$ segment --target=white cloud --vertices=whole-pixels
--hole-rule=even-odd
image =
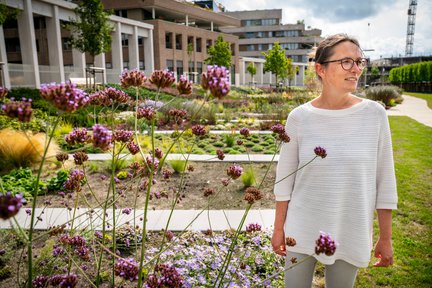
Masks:
[[[283,9],[283,24],[294,23],[298,20],[304,19],[305,25],[322,30],[322,37],[336,33],[345,33],[357,37],[364,49],[375,49],[366,54],[373,59],[381,57],[397,57],[405,54],[405,49],[408,15],[408,0],[346,0],[342,1],[338,0],[257,0],[239,1],[219,0],[230,11],[272,9]],[[418,1],[413,49],[414,55],[432,55],[432,9],[432,1]]]

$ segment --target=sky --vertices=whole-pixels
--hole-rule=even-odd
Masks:
[[[372,50],[364,52],[372,60],[382,58],[404,56],[405,52],[408,17],[407,12],[411,0],[216,0],[229,11],[273,9],[282,9],[282,24],[293,24],[300,20],[304,20],[305,26],[308,27],[321,29],[323,37],[337,33],[346,33],[357,38],[364,50]],[[413,55],[432,55],[432,0],[417,0],[416,18],[413,51]]]

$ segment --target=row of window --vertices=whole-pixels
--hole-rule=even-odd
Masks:
[[[240,45],[240,51],[265,51],[273,48],[273,44],[271,43],[269,44],[256,44]],[[282,49],[288,50],[301,49],[299,43],[281,43],[280,45]]]
[[[301,34],[299,30],[287,30],[283,31],[268,31],[262,32],[264,31],[256,32],[247,32],[242,34],[238,34],[236,35],[240,37],[238,38],[244,38],[248,39],[255,38],[263,38],[284,37],[297,37],[301,36]]]
[[[165,32],[165,49],[172,49],[181,50],[185,49],[189,52],[202,52],[203,43],[203,39],[201,37],[187,36],[187,46],[184,46],[182,34],[179,34],[171,32]],[[213,44],[213,39],[205,39],[206,52]],[[235,45],[231,43],[231,52],[234,57],[235,54]]]
[[[243,20],[241,21],[241,25],[244,26],[261,26],[278,25],[279,23],[279,22],[277,18],[271,18],[269,19],[259,19]]]
[[[177,78],[179,79],[182,74],[184,73],[183,62],[182,60],[176,60],[176,70],[174,70],[174,60],[170,59],[166,59],[166,69],[170,71],[176,71],[177,73]],[[203,67],[203,63],[201,62],[196,62],[196,66],[195,68],[195,63],[193,61],[189,61],[188,68],[188,73],[197,72],[199,76],[202,72]],[[189,79],[192,80],[194,79]]]

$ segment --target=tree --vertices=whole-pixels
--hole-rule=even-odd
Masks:
[[[252,83],[254,83],[254,75],[256,75],[257,71],[256,72],[256,68],[253,62],[250,62],[246,69],[249,74],[251,75]]]
[[[110,14],[104,11],[104,8],[100,0],[88,0],[84,1],[80,1],[79,5],[75,9],[75,13],[77,17],[77,20],[73,20],[66,24],[66,28],[72,32],[70,43],[73,47],[84,53],[88,53],[93,57],[98,54],[110,51],[112,39],[111,32],[113,31],[113,27],[109,24],[108,19]]]
[[[378,67],[375,65],[373,65],[371,69],[371,75],[370,73],[371,80],[375,80],[379,78],[380,78],[380,73]]]
[[[18,9],[9,7],[2,3],[0,3],[0,25],[2,25],[7,21],[12,19],[16,19],[20,12]]]
[[[275,76],[276,86],[280,85],[279,84],[279,80],[286,79],[288,75],[288,71],[290,64],[287,58],[286,58],[284,50],[281,47],[278,42],[275,42],[272,48],[267,53],[263,52],[261,53],[265,56],[264,71],[273,73]]]
[[[289,86],[291,86],[291,82],[294,78],[296,74],[299,70],[298,66],[293,66],[292,63],[292,58],[287,58],[288,63],[287,72],[287,77],[289,81]]]
[[[231,66],[231,59],[232,55],[231,52],[230,43],[224,41],[222,35],[219,35],[214,45],[209,48],[208,53],[210,55],[205,61],[206,64],[221,66],[228,68]]]

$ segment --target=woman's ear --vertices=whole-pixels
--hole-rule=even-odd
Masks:
[[[323,76],[325,73],[325,66],[319,63],[315,63],[315,70],[319,77],[320,76],[322,79],[323,77]]]

